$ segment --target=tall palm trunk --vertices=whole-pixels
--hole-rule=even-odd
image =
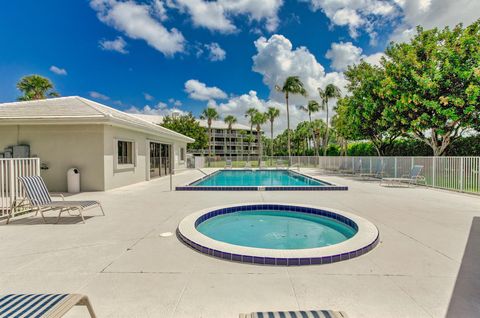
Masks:
[[[274,156],[273,149],[274,145],[273,144],[273,126],[274,122],[273,120],[269,121],[271,122],[271,143],[270,147],[271,147],[270,151],[271,159],[271,164],[273,167],[273,154]]]
[[[210,168],[211,156],[211,138],[212,136],[211,125],[209,122],[208,127],[208,165]]]
[[[326,156],[328,144],[329,136],[329,112],[328,101],[326,101],[326,131],[325,135],[324,142],[323,156]]]
[[[312,123],[312,119],[310,111],[309,113],[310,129],[311,129],[312,139],[315,150],[315,156],[319,156],[319,152],[317,142],[315,135],[315,132]]]
[[[260,133],[261,128],[260,125],[257,125],[257,129],[258,143],[258,164],[260,168],[260,166],[262,155],[262,143]]]
[[[229,129],[229,139],[230,155],[230,160],[232,160],[232,145],[231,141],[232,139],[231,134],[232,136],[232,131],[233,130]]]
[[[286,99],[287,121],[287,140],[288,158],[289,156],[288,164],[290,167],[291,159],[291,137],[290,126],[289,107],[289,100],[288,91],[285,95]]]

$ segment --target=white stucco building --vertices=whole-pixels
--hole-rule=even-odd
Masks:
[[[11,155],[13,147],[17,145],[29,145],[30,157],[40,157],[42,167],[41,174],[51,191],[67,191],[67,169],[74,167],[81,171],[81,191],[107,190],[147,180],[170,173],[170,163],[173,159],[173,172],[186,168],[186,144],[195,140],[118,110],[77,96],[41,100],[0,104],[0,157]]]

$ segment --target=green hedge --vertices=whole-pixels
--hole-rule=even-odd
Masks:
[[[395,141],[394,145],[387,155],[390,156],[432,156],[433,154],[432,149],[422,141],[410,139],[400,139]],[[480,135],[463,137],[457,140],[451,145],[446,154],[448,156],[480,156]],[[376,156],[377,153],[371,142],[353,142],[348,145],[348,156]],[[339,148],[338,147],[338,152],[332,151],[329,155],[339,155]]]

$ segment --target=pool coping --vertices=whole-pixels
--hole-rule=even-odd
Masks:
[[[334,184],[322,180],[290,169],[220,169],[182,186],[176,186],[176,191],[347,191],[349,187]],[[239,171],[288,171],[302,176],[302,177],[327,184],[323,186],[198,186],[193,185],[222,171],[232,171],[230,170]]]
[[[177,229],[177,236],[183,243],[197,251],[214,257],[226,260],[251,264],[283,266],[316,265],[333,263],[354,258],[369,252],[379,243],[380,238],[378,229],[373,223],[357,215],[336,209],[301,204],[253,202],[251,203],[224,205],[201,210],[185,217],[180,223]],[[325,247],[291,250],[270,249],[240,246],[215,240],[199,232],[195,226],[207,219],[218,215],[256,208],[265,209],[271,207],[292,208],[304,213],[311,213],[333,218],[344,223],[344,218],[357,225],[357,233],[351,238],[343,242]]]

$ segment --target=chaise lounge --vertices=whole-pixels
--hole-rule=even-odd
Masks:
[[[425,182],[425,177],[421,175],[420,174],[423,169],[423,165],[417,165],[413,166],[409,174],[403,175],[402,177],[398,178],[382,178],[380,182],[380,185],[384,185],[391,186],[395,184],[402,184],[415,185],[419,183],[420,182]]]
[[[31,208],[33,210],[40,213],[44,222],[47,223],[43,212],[52,211],[59,211],[57,222],[58,224],[62,213],[67,212],[70,214],[70,212],[76,210],[84,223],[85,221],[83,214],[84,211],[97,207],[101,209],[103,216],[106,216],[100,202],[96,201],[65,201],[63,195],[61,195],[62,201],[53,201],[49,192],[43,180],[40,176],[27,176],[23,177],[19,177],[25,191],[28,200],[28,204]],[[7,219],[7,224],[8,224],[12,215],[11,212]]]
[[[87,296],[78,294],[7,294],[9,295],[0,296],[0,317],[25,317],[48,318],[58,318],[62,317],[72,308],[77,305],[86,306],[91,318],[96,318],[93,308]]]
[[[273,312],[257,312],[246,314],[240,314],[239,318],[346,318],[348,317],[345,312],[340,311],[324,310],[312,311],[295,311]]]

